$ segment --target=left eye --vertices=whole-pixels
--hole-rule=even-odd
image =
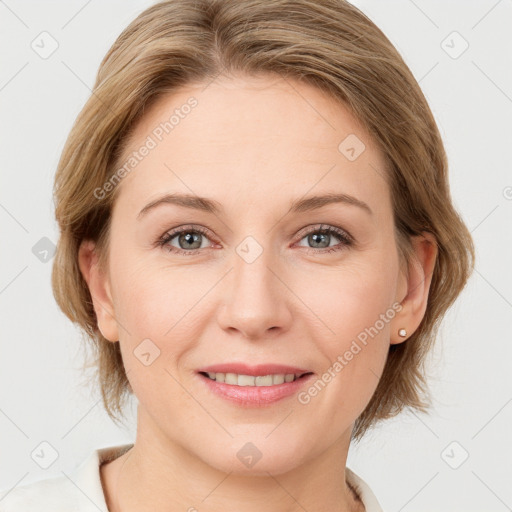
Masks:
[[[171,252],[192,255],[197,253],[196,249],[208,248],[201,243],[208,239],[208,231],[202,228],[196,227],[183,227],[167,233],[158,241],[158,246],[165,247]],[[351,236],[342,229],[331,226],[324,227],[322,225],[307,232],[299,241],[306,239],[310,243],[316,245],[316,247],[305,247],[308,251],[324,253],[342,249],[352,245],[353,241]],[[338,239],[341,243],[330,245],[333,237]],[[178,242],[178,248],[171,243],[175,238]]]
[[[344,248],[349,247],[353,244],[353,239],[348,233],[341,229],[333,226],[329,226],[323,227],[322,225],[308,232],[301,240],[307,239],[309,243],[318,244],[323,247],[312,247],[314,248],[307,247],[308,252],[312,252],[329,253],[335,251],[343,250]],[[334,245],[329,245],[329,240],[332,240],[333,237],[342,242]]]

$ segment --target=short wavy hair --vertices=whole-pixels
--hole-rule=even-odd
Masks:
[[[158,98],[190,83],[208,83],[221,73],[249,75],[268,74],[313,85],[342,103],[362,123],[385,157],[386,177],[392,196],[396,241],[402,265],[412,257],[411,237],[425,231],[434,234],[438,248],[425,315],[418,328],[407,341],[391,345],[383,373],[373,396],[355,423],[351,438],[358,441],[378,421],[394,416],[407,407],[425,412],[432,404],[427,385],[425,358],[436,336],[440,321],[464,287],[474,267],[474,248],[470,233],[452,203],[449,190],[447,157],[439,131],[429,106],[415,78],[391,42],[365,14],[345,0],[168,0],[156,4],[143,11],[119,36],[101,62],[92,94],[78,116],[66,142],[56,173],[54,187],[55,215],[61,232],[52,268],[52,288],[58,305],[69,319],[78,325],[93,348],[95,373],[105,409],[115,423],[123,416],[123,402],[133,391],[126,376],[119,345],[106,340],[99,331],[90,293],[78,266],[78,249],[83,240],[95,241],[101,264],[106,267],[111,213],[118,187],[98,199],[93,193],[113,176],[120,156],[137,122]]]

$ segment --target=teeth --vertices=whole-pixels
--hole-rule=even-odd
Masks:
[[[225,383],[228,384],[235,384],[235,386],[238,382],[238,378],[236,374],[230,373],[226,373],[225,376]]]
[[[291,382],[297,379],[301,375],[289,374],[277,374],[262,376],[253,376],[230,373],[222,373],[208,372],[209,378],[218,382],[223,382],[227,384],[242,386],[267,386],[278,385],[287,382]]]
[[[272,384],[280,384],[284,383],[284,382],[286,375],[282,374],[277,374],[272,376]]]

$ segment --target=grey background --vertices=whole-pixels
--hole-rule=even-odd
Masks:
[[[451,191],[456,205],[473,234],[477,248],[477,269],[462,296],[447,316],[428,368],[435,404],[429,415],[406,413],[382,425],[350,451],[348,465],[370,484],[385,511],[500,511],[512,509],[512,377],[509,369],[512,355],[512,276],[509,270],[512,251],[512,180],[510,148],[512,141],[512,0],[451,1],[403,0],[360,0],[354,1],[392,40],[418,79],[439,125],[449,155]],[[0,216],[2,239],[0,274],[1,345],[0,370],[0,490],[70,471],[95,448],[134,441],[135,400],[131,408],[132,428],[120,430],[105,416],[98,393],[87,386],[80,370],[84,354],[78,330],[58,311],[50,288],[51,247],[57,240],[57,229],[53,217],[51,190],[56,165],[71,125],[87,99],[101,59],[124,27],[152,1],[0,1],[0,143],[1,159]],[[59,457],[45,470],[30,456],[44,441],[53,446]],[[48,51],[54,38],[59,47],[44,59],[30,45],[43,47]],[[39,36],[44,30],[52,36]]]

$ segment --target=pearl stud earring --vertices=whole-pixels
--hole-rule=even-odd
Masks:
[[[407,333],[407,332],[404,328],[400,328],[398,332],[399,336],[404,337],[406,337]]]

